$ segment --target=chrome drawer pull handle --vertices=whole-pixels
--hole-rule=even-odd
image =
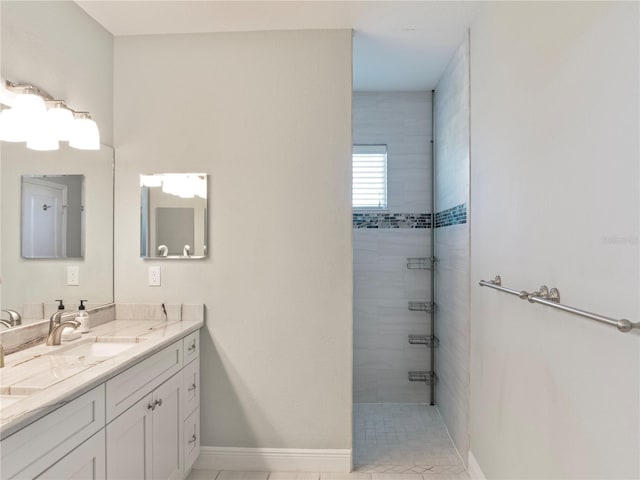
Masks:
[[[156,400],[154,405],[157,406],[162,406],[162,399],[157,399],[159,400]]]
[[[196,385],[194,382],[188,389],[188,391],[192,391],[196,390]]]
[[[153,403],[149,403],[147,407],[148,409],[149,410],[153,410],[151,411],[155,410],[155,405]]]
[[[193,434],[191,438],[188,442],[189,444],[194,443],[195,443],[197,438],[195,434]]]
[[[191,346],[189,346],[187,350],[190,352],[191,351],[195,351],[196,349],[196,344],[195,340],[194,340]]]

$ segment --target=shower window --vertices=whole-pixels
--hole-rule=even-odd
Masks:
[[[352,156],[352,205],[354,209],[363,210],[387,210],[387,145],[354,145]]]

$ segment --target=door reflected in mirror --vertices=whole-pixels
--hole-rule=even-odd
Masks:
[[[61,142],[59,150],[42,152],[29,149],[22,143],[1,142],[0,149],[1,156],[0,169],[0,270],[2,278],[0,308],[16,310],[22,316],[23,324],[43,320],[56,310],[56,299],[63,299],[69,308],[77,306],[80,299],[88,299],[90,307],[113,302],[113,194],[114,150],[104,144],[98,151],[77,150]],[[23,209],[23,183],[56,183],[69,181],[67,192],[67,229],[59,230],[60,234],[66,233],[66,257],[59,257],[62,243],[52,246],[53,242],[47,242],[46,253],[35,247],[23,245],[23,225],[23,213],[29,209]],[[33,200],[33,213],[52,213],[54,209],[48,200],[37,202]],[[75,269],[75,279],[69,280],[69,268]],[[72,234],[70,223],[76,223]],[[39,227],[34,217],[33,226]],[[78,233],[78,214],[80,219]]]
[[[84,257],[84,175],[22,175],[21,254],[23,258],[33,259],[80,258]]]
[[[141,258],[189,259],[205,258],[207,254],[207,174],[184,174],[156,174],[140,176],[141,192]]]

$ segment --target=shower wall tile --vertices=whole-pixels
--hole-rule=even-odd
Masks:
[[[407,338],[409,334],[429,334],[428,314],[408,311],[407,304],[409,300],[426,300],[430,289],[430,276],[427,270],[411,271],[406,268],[407,257],[424,257],[430,255],[430,237],[431,217],[429,213],[431,209],[431,94],[424,92],[398,93],[356,93],[353,100],[353,114],[354,144],[386,144],[388,149],[388,210],[378,215],[372,212],[365,216],[355,212],[353,236],[354,254],[354,402],[359,403],[423,403],[428,401],[428,391],[425,384],[407,381],[408,370],[429,370],[429,350],[421,345],[410,345]]]
[[[386,144],[388,149],[388,213],[423,212],[430,211],[431,201],[431,179],[430,175],[431,155],[431,94],[427,92],[355,92],[353,98],[353,144]]]
[[[469,444],[469,353],[470,348],[469,309],[469,229],[467,208],[469,200],[469,53],[467,40],[455,54],[436,88],[434,111],[436,121],[435,156],[436,186],[435,250],[438,263],[435,272],[435,300],[438,306],[436,317],[436,334],[441,342],[436,351],[436,370],[439,378],[437,390],[437,407],[461,456],[466,461]]]

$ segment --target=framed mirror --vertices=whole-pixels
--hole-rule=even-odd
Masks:
[[[63,299],[67,308],[76,308],[80,299],[88,299],[89,307],[113,302],[113,175],[114,153],[112,148],[102,145],[100,151],[76,150],[61,143],[60,150],[43,152],[27,149],[24,143],[2,142],[0,162],[0,263],[1,285],[0,308],[14,310],[21,314],[24,324],[45,318],[55,309],[55,299]],[[67,209],[71,210],[71,200],[77,212],[67,211],[67,224],[74,222],[73,232],[63,228],[59,235],[66,234],[66,256],[55,252],[50,245],[41,248],[49,249],[45,252],[34,246],[30,253],[23,230],[25,213],[22,202],[26,183],[46,184],[55,190],[53,183],[67,183]],[[34,200],[34,212],[51,213],[53,202]],[[77,272],[76,278],[70,281],[69,268]],[[34,217],[33,223],[38,228],[37,221]]]
[[[23,258],[57,259],[64,258],[82,258],[84,254],[84,175],[22,175],[21,213],[21,253]]]
[[[170,173],[166,174],[140,175],[141,195],[141,221],[140,254],[142,258],[165,259],[201,259],[207,257],[207,175],[200,173]]]

